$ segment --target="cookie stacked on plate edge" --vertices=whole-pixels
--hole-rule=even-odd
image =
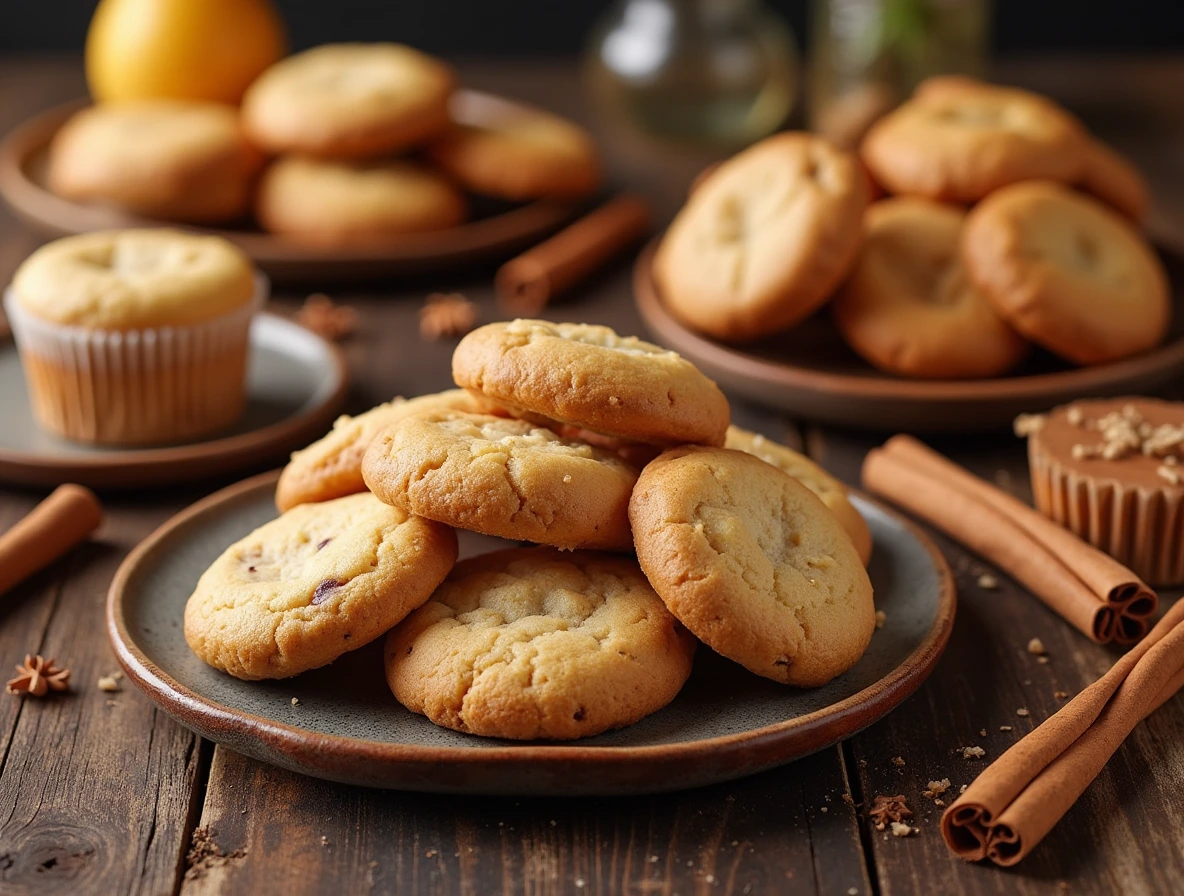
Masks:
[[[662,240],[653,262],[653,278],[667,308],[686,325],[723,341],[744,342],[772,336],[800,323],[829,302],[834,322],[849,346],[868,363],[887,373],[909,377],[951,379],[994,377],[1013,371],[1036,345],[1075,365],[1105,364],[1156,347],[1168,332],[1171,305],[1164,265],[1139,229],[1149,204],[1146,184],[1131,164],[1091,135],[1074,116],[1045,97],[964,77],[944,76],[923,81],[912,98],[871,126],[857,155],[836,148],[818,135],[779,133],[743,151],[703,177]]]
[[[515,739],[572,739],[630,724],[668,704],[687,680],[698,641],[759,675],[793,686],[819,686],[848,670],[863,655],[874,629],[872,587],[864,566],[872,549],[868,528],[841,484],[797,452],[730,425],[728,402],[713,382],[677,354],[599,326],[520,320],[483,326],[462,339],[452,359],[457,390],[384,404],[356,418],[341,418],[327,436],[293,456],[276,486],[280,516],[226,550],[200,580],[184,612],[186,641],[204,661],[242,679],[282,678],[315,668],[386,633],[386,678],[397,700],[439,725],[467,733]],[[457,563],[455,527],[534,545],[495,551]]]

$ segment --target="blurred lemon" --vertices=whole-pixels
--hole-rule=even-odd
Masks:
[[[237,103],[250,83],[266,68],[284,56],[286,45],[283,25],[270,0],[101,0],[89,27],[86,48],[86,72],[91,95],[98,102],[167,98]]]

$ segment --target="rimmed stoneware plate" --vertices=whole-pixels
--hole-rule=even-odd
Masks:
[[[809,419],[851,427],[926,432],[974,432],[1008,428],[1019,413],[1043,411],[1077,398],[1145,394],[1165,385],[1184,373],[1184,258],[1174,252],[1159,249],[1173,287],[1175,308],[1171,332],[1162,347],[1131,359],[1087,368],[1073,368],[1045,353],[1037,353],[1012,376],[983,380],[945,381],[911,380],[879,372],[855,355],[843,341],[824,310],[787,333],[755,343],[732,346],[697,333],[676,319],[665,306],[651,274],[657,239],[640,254],[634,270],[634,293],[642,319],[656,340],[683,355],[726,388],[757,401]]]
[[[381,247],[358,246],[327,248],[305,246],[248,227],[220,229],[192,227],[187,229],[222,235],[239,245],[274,280],[288,282],[319,280],[360,280],[434,271],[456,264],[504,256],[547,235],[573,216],[578,206],[572,202],[541,200],[517,206],[489,201],[474,201],[474,220],[452,229],[403,236],[397,244]],[[51,237],[132,226],[157,226],[163,223],[136,217],[111,208],[75,203],[57,196],[46,188],[45,175],[49,143],[60,126],[84,104],[76,102],[51,109],[15,128],[0,143],[0,194],[20,217],[37,230]],[[531,107],[495,95],[462,89],[453,98],[452,113],[459,122],[479,125],[530,112]]]
[[[10,339],[0,344],[0,414],[6,423],[0,427],[0,480],[27,486],[52,486],[68,481],[102,489],[148,486],[207,478],[281,458],[285,452],[300,447],[327,431],[343,402],[348,385],[346,364],[339,348],[287,319],[263,312],[252,321],[247,407],[242,418],[227,432],[201,442],[145,448],[107,448],[70,442],[42,431],[33,419],[17,349]]]
[[[865,728],[893,709],[929,676],[947,641],[955,614],[955,589],[949,568],[931,542],[910,524],[876,503],[856,498],[876,541],[870,572],[886,620],[857,666],[823,688],[801,691],[762,679],[700,647],[691,679],[670,706],[628,728],[571,743],[520,743],[480,738],[439,728],[398,705],[383,680],[382,638],[324,668],[281,682],[242,682],[207,666],[190,651],[183,637],[183,610],[200,574],[227,546],[275,516],[273,474],[251,479],[210,496],[169,521],[130,554],[117,573],[109,593],[107,620],[110,638],[126,674],[173,717],[201,735],[255,758],[309,775],[366,786],[428,791],[494,794],[622,794],[684,789],[752,774],[824,748]],[[487,551],[499,542],[461,532],[461,556]]]

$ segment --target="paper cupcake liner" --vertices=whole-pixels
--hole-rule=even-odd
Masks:
[[[1154,586],[1170,586],[1184,583],[1184,492],[1167,484],[1163,488],[1127,487],[1116,481],[1080,474],[1065,468],[1035,446],[1031,439],[1029,454],[1031,476],[1036,506],[1046,515],[1128,567],[1147,583]]]
[[[25,372],[32,409],[41,427],[72,440],[109,445],[136,445],[183,441],[227,427],[241,415],[245,402],[250,321],[266,300],[270,287],[263,275],[257,275],[255,294],[246,306],[202,324],[123,331],[95,329],[51,323],[26,312],[15,299],[10,287],[4,294],[4,303]]]

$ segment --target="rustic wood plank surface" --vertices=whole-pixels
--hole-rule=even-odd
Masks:
[[[981,564],[950,542],[938,539],[958,572],[961,600],[952,645],[929,683],[890,717],[840,747],[747,780],[680,794],[603,800],[460,798],[372,791],[303,778],[199,741],[134,692],[101,693],[94,680],[115,667],[102,630],[102,599],[115,566],[131,547],[161,521],[217,484],[209,483],[153,495],[107,496],[109,518],[98,540],[0,599],[0,662],[17,662],[28,650],[54,653],[74,670],[74,693],[60,700],[0,702],[0,893],[167,893],[365,892],[486,893],[1061,893],[1168,892],[1184,875],[1184,806],[1175,795],[1184,776],[1184,701],[1173,701],[1134,735],[1049,840],[1014,872],[965,865],[949,857],[936,832],[938,809],[920,794],[930,779],[950,778],[955,792],[984,766],[954,751],[981,744],[992,758],[1054,710],[1110,663],[1114,654],[1090,644],[1004,577],[997,591],[977,586]],[[1184,240],[1184,179],[1179,178],[1184,131],[1184,61],[1071,61],[1007,65],[1001,76],[1057,95],[1143,165],[1156,183],[1156,229]],[[354,378],[350,409],[448,386],[451,343],[423,344],[415,334],[418,308],[428,291],[458,289],[480,304],[483,321],[497,319],[487,270],[459,270],[415,282],[333,292],[360,311],[363,326],[345,347]],[[663,219],[673,212],[710,153],[657,151],[603,131],[612,181],[648,194]],[[0,59],[0,133],[39,109],[82,93],[78,60]],[[461,68],[468,82],[586,118],[573,66],[555,63],[507,66],[492,63]],[[736,422],[804,447],[847,480],[856,481],[863,454],[884,436],[800,426],[748,404],[735,405]],[[554,316],[608,323],[626,332],[643,332],[630,298],[628,265],[623,263],[553,309]],[[937,448],[1026,495],[1024,458],[1014,439],[996,437],[939,441]],[[848,801],[904,792],[918,813],[918,836],[885,840]],[[0,211],[0,278],[5,279],[37,241]],[[41,495],[0,488],[0,528],[22,516]],[[205,860],[185,860],[195,828],[210,836]],[[1029,637],[1039,637],[1050,651],[1047,665],[1025,651]],[[289,291],[279,299],[289,309],[300,296]]]

